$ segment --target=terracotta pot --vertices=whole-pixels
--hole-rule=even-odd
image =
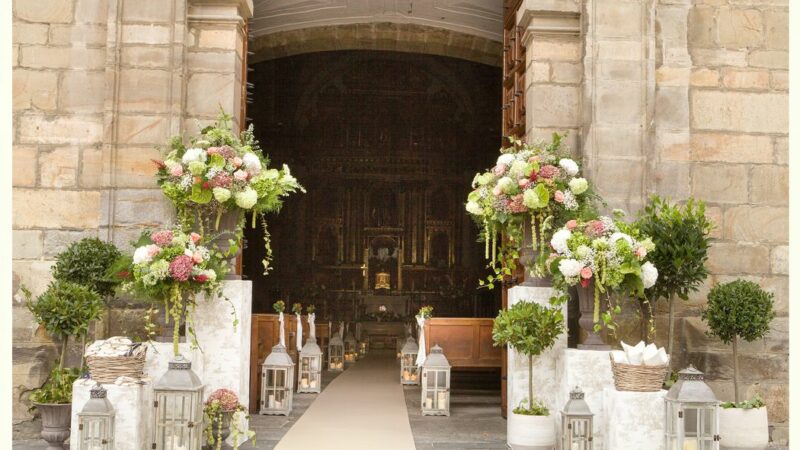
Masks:
[[[602,335],[594,330],[594,322],[593,318],[594,308],[594,279],[593,277],[585,288],[579,284],[576,286],[581,314],[579,321],[580,328],[586,333],[586,337],[581,344],[577,345],[579,349],[592,350],[610,350],[610,346],[604,343]]]
[[[555,423],[552,416],[540,416],[515,414],[513,411],[509,411],[507,423],[507,440],[509,447],[513,450],[550,450],[554,449],[556,444]]]
[[[538,287],[552,287],[552,279],[548,276],[536,276],[532,274],[530,268],[533,268],[536,262],[543,250],[542,247],[546,248],[547,242],[540,242],[535,251],[533,248],[533,236],[531,223],[532,219],[528,215],[523,222],[523,244],[520,253],[519,261],[523,268],[523,274],[524,280],[521,286]],[[539,224],[537,222],[536,227],[538,235]]]
[[[720,450],[762,450],[768,446],[769,438],[767,410],[765,407],[751,409],[731,408],[719,408],[719,422]]]
[[[34,402],[34,405],[41,414],[42,420],[42,427],[41,436],[48,444],[47,450],[65,450],[64,441],[70,437],[71,413],[71,403],[65,404],[44,404]]]
[[[222,427],[220,435],[220,439],[222,443],[221,449],[226,449],[231,448],[224,442],[230,435],[231,431],[230,427],[232,418],[234,413],[232,410],[228,412],[222,412]],[[217,436],[217,432],[219,425],[219,419],[215,417],[212,421],[212,438],[213,442],[209,445],[207,440],[204,440],[205,443],[203,447],[204,450],[212,450],[216,448]]]

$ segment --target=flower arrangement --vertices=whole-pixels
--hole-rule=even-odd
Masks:
[[[133,256],[124,256],[115,266],[115,273],[123,280],[122,289],[128,292],[135,293],[164,304],[167,323],[170,317],[174,320],[173,339],[173,353],[178,356],[179,328],[182,320],[191,325],[191,310],[195,304],[196,294],[204,293],[210,296],[221,295],[221,280],[227,272],[228,268],[220,252],[205,245],[203,236],[195,232],[186,233],[177,228],[160,230],[156,232],[144,231],[134,246]],[[191,331],[192,327],[186,326]]]
[[[283,313],[285,310],[285,302],[282,300],[277,300],[273,305],[273,310],[277,313]]]
[[[307,306],[306,309],[307,314],[314,314],[316,310],[315,305],[312,304]]]
[[[232,390],[221,388],[213,392],[204,403],[205,433],[207,445],[215,450],[221,450],[224,439],[228,436],[223,436],[223,429],[229,423],[232,429],[233,435],[233,446],[234,450],[239,448],[238,438],[241,433],[239,429],[239,415],[244,414],[244,418],[249,419],[247,412],[247,408],[239,402],[238,396]],[[252,443],[255,448],[255,432],[251,430],[247,430],[247,438],[252,440]],[[226,415],[228,415],[226,424]],[[216,424],[216,430],[213,429]]]
[[[485,284],[491,288],[506,275],[511,275],[523,241],[525,218],[531,219],[531,231],[533,250],[541,247],[554,223],[563,223],[567,220],[581,218],[593,213],[595,196],[587,180],[579,176],[580,169],[575,161],[563,155],[561,151],[561,136],[555,133],[551,142],[546,145],[542,142],[531,145],[512,138],[512,147],[502,149],[494,168],[476,175],[472,183],[473,191],[469,194],[466,209],[481,228],[481,236],[485,244],[485,255],[494,271]],[[531,269],[534,273],[543,274],[544,254]],[[498,259],[498,236],[506,236],[506,240],[501,240]]]
[[[420,317],[424,318],[426,320],[430,319],[432,316],[433,308],[434,310],[433,306],[427,305],[422,307],[421,307],[419,311],[417,316]]]
[[[174,204],[184,229],[195,225],[203,234],[208,223],[202,223],[210,217],[214,222],[214,229],[218,230],[223,213],[232,211],[240,214],[236,229],[236,240],[229,250],[229,254],[236,254],[242,234],[246,212],[252,213],[252,226],[255,227],[256,217],[260,215],[265,232],[265,246],[267,253],[263,262],[266,274],[270,268],[271,252],[264,214],[279,211],[285,196],[297,191],[306,192],[284,164],[282,169],[269,168],[269,159],[264,156],[254,135],[252,125],[238,136],[233,132],[231,117],[222,112],[214,125],[206,127],[186,145],[180,137],[175,137],[170,141],[168,153],[163,161],[154,161],[158,168],[157,181],[163,192]]]
[[[600,318],[610,330],[615,328],[613,317],[621,311],[620,305],[610,305],[610,300],[606,311],[600,313],[600,294],[605,293],[608,300],[611,291],[628,291],[642,298],[645,289],[654,285],[658,276],[657,268],[647,260],[648,253],[653,251],[655,247],[651,239],[640,232],[636,226],[622,221],[623,212],[616,210],[614,218],[603,216],[587,221],[569,220],[564,227],[554,233],[550,241],[551,251],[547,261],[547,266],[553,277],[554,287],[563,294],[568,287],[579,284],[585,288],[594,281],[594,331],[600,331]]]
[[[297,302],[292,305],[292,313],[297,314],[302,314],[302,304],[298,302]]]

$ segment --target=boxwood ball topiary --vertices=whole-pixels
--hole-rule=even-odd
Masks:
[[[96,292],[101,296],[105,297],[113,294],[117,283],[108,273],[109,269],[121,255],[120,251],[114,244],[95,238],[86,238],[69,245],[67,249],[56,256],[56,263],[52,273],[56,280],[67,281],[83,285]]]
[[[709,334],[716,336],[726,344],[730,344],[737,336],[749,342],[763,338],[769,330],[769,324],[775,316],[773,309],[773,294],[765,291],[756,283],[744,280],[736,280],[731,282],[717,285],[713,287],[708,296],[708,302],[702,313],[702,317],[709,327]]]

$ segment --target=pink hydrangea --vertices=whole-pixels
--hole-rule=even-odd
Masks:
[[[235,150],[231,147],[227,145],[223,145],[223,146],[219,148],[220,154],[226,159],[230,159],[235,157],[236,155]]]
[[[160,247],[164,247],[170,245],[174,237],[172,231],[168,230],[164,230],[154,233],[151,237],[153,242]]]
[[[222,172],[213,177],[210,181],[210,187],[226,187],[230,186],[233,181],[229,174]]]
[[[538,177],[539,176],[543,178],[548,179],[555,177],[559,173],[559,169],[552,165],[544,165],[538,173]]]
[[[183,169],[182,165],[178,164],[174,164],[170,169],[170,173],[172,176],[179,177],[183,175]]]
[[[507,207],[511,213],[523,213],[528,211],[528,208],[524,205],[523,201],[524,195],[522,194],[517,194],[507,201]]]
[[[221,388],[213,392],[208,398],[204,404],[209,405],[215,401],[219,402],[220,408],[224,411],[231,411],[236,410],[239,406],[239,400],[237,395],[232,390]]]
[[[191,275],[192,269],[194,264],[192,258],[186,255],[179,255],[169,264],[169,272],[172,278],[178,281],[187,281]]]
[[[587,224],[586,229],[586,233],[590,235],[597,236],[601,235],[605,231],[605,227],[602,221],[598,220],[592,220]]]

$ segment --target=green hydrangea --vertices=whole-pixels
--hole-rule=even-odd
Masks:
[[[206,169],[206,164],[200,161],[192,161],[188,163],[188,168],[191,173],[196,176],[199,176],[205,173]]]

